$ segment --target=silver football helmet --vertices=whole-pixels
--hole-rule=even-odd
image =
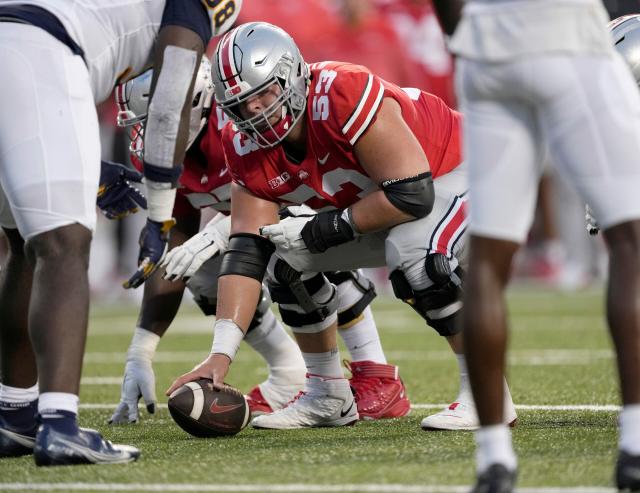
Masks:
[[[231,119],[239,129],[259,146],[264,148],[276,146],[285,138],[303,115],[305,110],[309,81],[309,70],[294,40],[283,30],[273,25],[263,22],[253,22],[241,25],[226,34],[218,43],[212,63],[213,67],[212,73],[216,103]],[[281,90],[279,96],[261,113],[248,119],[241,117],[240,108],[248,99],[273,85],[277,84]],[[276,115],[280,116],[278,122],[273,124],[268,121]]]
[[[141,159],[144,126],[147,116],[153,69],[149,69],[138,76],[117,86],[115,93],[115,99],[118,107],[117,126],[128,128],[131,141],[130,151]],[[213,84],[211,78],[211,64],[208,58],[203,54],[194,85],[189,124],[189,134],[187,148],[191,146],[206,124],[211,109],[213,97]]]
[[[616,50],[621,54],[625,61],[630,67],[636,81],[640,84],[640,14],[632,14],[619,17],[611,21],[608,25],[614,40]]]

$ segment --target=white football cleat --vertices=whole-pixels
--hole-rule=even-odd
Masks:
[[[453,403],[441,411],[433,415],[425,417],[421,423],[422,430],[433,430],[474,431],[480,428],[479,421],[474,403],[473,398],[470,392],[461,392]],[[504,409],[505,423],[512,427],[516,425],[517,415],[508,387],[505,386]]]
[[[295,383],[284,385],[277,385],[267,380],[253,387],[249,393],[245,396],[249,405],[252,416],[255,417],[262,414],[267,414],[283,408],[297,396],[304,389],[304,380],[301,384]]]
[[[307,376],[306,390],[299,395],[285,407],[270,414],[265,414],[255,417],[251,422],[251,427],[266,429],[295,429],[311,427],[330,427],[345,426],[355,424],[359,418],[356,404],[348,380],[343,378],[337,379],[325,379],[315,376]]]

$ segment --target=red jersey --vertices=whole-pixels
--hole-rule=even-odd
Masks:
[[[345,208],[379,187],[369,177],[358,161],[353,146],[375,121],[383,99],[387,97],[393,98],[401,107],[403,118],[420,143],[428,159],[432,174],[436,178],[456,168],[461,162],[461,115],[448,107],[437,97],[416,89],[402,89],[377,77],[362,66],[339,62],[321,62],[310,66],[312,76],[306,107],[306,154],[302,163],[296,164],[288,160],[281,145],[267,149],[260,148],[229,124],[223,129],[222,140],[226,159],[233,179],[258,197],[284,204],[305,204],[314,209]]]
[[[183,172],[180,178],[173,213],[175,217],[192,215],[196,211],[202,208],[211,207],[226,214],[230,213],[230,193],[231,179],[226,166],[221,141],[221,130],[229,120],[225,114],[213,104],[206,128],[203,134],[198,137],[186,153]],[[142,163],[132,155],[132,163],[142,172]]]
[[[187,215],[195,209],[211,207],[221,212],[230,213],[230,190],[231,180],[225,162],[221,141],[221,130],[230,119],[213,103],[205,132],[192,146],[186,154],[183,173],[180,178],[174,211],[174,216]]]

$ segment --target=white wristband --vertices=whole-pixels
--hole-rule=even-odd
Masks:
[[[246,335],[242,330],[234,321],[227,319],[217,319],[214,328],[214,338],[212,346],[211,353],[222,354],[226,355],[233,361],[242,341]]]
[[[148,218],[157,222],[163,222],[171,219],[173,211],[176,193],[176,188],[172,188],[162,189],[155,187],[155,183],[145,179],[146,183],[148,211]]]
[[[141,327],[136,327],[134,334],[127,353],[127,360],[140,360],[142,359],[152,361],[156,351],[160,338],[158,335]]]

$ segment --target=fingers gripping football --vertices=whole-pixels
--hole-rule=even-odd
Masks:
[[[202,231],[183,244],[169,251],[161,265],[165,270],[164,278],[173,281],[192,277],[208,259],[219,253],[223,253],[228,245],[230,229],[230,217],[220,214],[207,224]]]

